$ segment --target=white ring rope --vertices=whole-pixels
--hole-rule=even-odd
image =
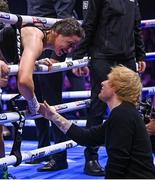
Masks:
[[[30,160],[32,160],[46,156],[52,154],[59,152],[61,152],[67,149],[72,148],[78,145],[77,144],[77,143],[71,140],[70,140],[68,141],[67,141],[60,143],[49,146],[26,152],[22,152],[22,162]],[[8,165],[6,166],[10,165],[14,165],[17,161],[17,160],[16,156],[12,155],[11,156],[3,157],[5,158],[0,158],[0,165]]]
[[[62,98],[65,99],[70,99],[74,98],[72,99],[76,98],[74,99],[79,98],[89,98],[91,94],[91,91],[89,90],[87,91],[70,91],[62,92]],[[1,100],[6,101],[8,101],[18,95],[19,94],[2,94],[1,96]],[[24,97],[21,97],[17,100],[25,100]]]
[[[43,17],[30,16],[22,15],[18,15],[21,17],[22,21],[23,24],[28,23],[38,23],[42,24],[46,27],[50,27],[49,26],[62,19],[49,18]],[[16,24],[19,20],[18,16],[14,14],[2,12],[0,12],[0,22],[6,23],[9,24]],[[155,27],[155,20],[153,19],[149,20],[142,20],[141,22],[141,26],[142,28],[146,28]]]
[[[74,68],[87,66],[89,62],[89,59],[87,58],[82,58],[84,59],[73,60],[75,61],[69,60],[68,60],[64,62],[58,63],[54,63],[52,66],[51,70],[49,70],[47,65],[39,64],[35,65],[35,69],[34,74],[47,74],[56,72],[60,72],[72,69]],[[17,65],[9,65],[10,70],[9,75],[16,75],[18,71],[19,66]]]
[[[143,93],[146,93],[144,94],[148,96],[155,95],[155,86],[153,87],[144,87],[143,89]]]
[[[20,16],[22,20],[22,24],[29,23],[33,23],[31,24],[38,23],[42,24],[46,27],[49,27],[50,26],[56,22],[62,20],[60,19],[53,18],[37,17],[33,16],[21,15],[23,16],[19,15],[12,14],[10,13],[0,12],[0,22],[8,24],[14,24],[18,23],[19,19],[18,16]]]
[[[31,116],[26,110],[24,111],[20,111],[20,115],[19,114],[18,112],[8,112],[0,114],[0,124],[4,124],[6,123],[18,121],[20,118],[20,116],[21,114],[23,119],[36,119],[42,117],[41,113],[34,116]],[[54,107],[58,113],[63,113],[72,111],[82,109],[88,107],[90,104],[90,99],[88,99],[84,100],[78,101],[67,103],[56,105]]]
[[[155,60],[155,52],[148,52],[150,53],[146,53],[145,59],[148,61],[150,61]]]
[[[62,92],[62,95],[63,99],[70,99],[74,98],[72,99],[76,98],[74,99],[79,98],[89,98],[91,95],[91,91],[89,90],[87,91],[70,91]],[[143,89],[143,93],[145,90],[146,95],[150,96],[151,95],[155,95],[155,86],[151,87],[144,87]],[[1,96],[1,100],[6,101],[8,101],[18,95],[19,94],[2,94]],[[22,97],[17,100],[25,100],[24,97]]]
[[[36,64],[35,66],[35,70],[33,74],[47,74],[56,72],[60,72],[72,69],[74,68],[87,66],[89,62],[89,60],[86,56],[86,58],[75,60],[67,60],[64,62],[56,63],[55,62],[52,66],[51,70],[49,70],[47,65],[41,64]],[[9,65],[10,70],[9,75],[16,75],[18,71],[19,66],[17,65]],[[149,52],[151,53],[146,53],[146,60],[150,61],[151,60],[155,60],[155,52]],[[39,60],[39,61],[43,61],[48,58],[43,59]]]
[[[84,119],[76,119],[70,120],[69,118],[69,121],[75,124],[80,127],[85,127],[86,125],[86,120]],[[31,119],[26,121],[25,122],[25,126],[28,127],[35,127],[36,125],[33,119]],[[13,123],[5,123],[5,126],[9,126],[9,127],[14,125],[11,124]]]
[[[155,19],[152,19],[148,20],[142,20],[141,23],[141,27],[144,28],[148,28],[155,27]]]

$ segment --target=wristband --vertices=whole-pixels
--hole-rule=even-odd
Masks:
[[[34,96],[31,100],[28,100],[28,104],[30,112],[32,115],[36,115],[40,107],[40,105],[35,95]]]

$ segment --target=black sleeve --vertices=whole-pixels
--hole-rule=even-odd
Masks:
[[[68,18],[73,16],[73,12],[75,5],[76,0],[59,0],[55,2],[55,7],[57,15],[57,18],[63,19],[64,18]]]
[[[139,7],[138,2],[136,2],[136,6],[135,10],[136,12],[135,25],[134,29],[135,43],[135,49],[136,57],[136,61],[138,61],[145,58],[145,48],[143,39],[142,35],[141,22],[141,17]]]
[[[101,2],[104,0],[89,0],[88,7],[88,9],[85,17],[83,21],[82,26],[84,28],[86,36],[82,41],[79,46],[75,51],[73,54],[73,59],[80,59],[87,55],[89,56],[89,46],[91,46],[91,43],[93,39],[93,37],[96,33],[97,23],[98,25],[99,16],[101,11],[100,8],[102,7],[101,4]]]
[[[4,57],[8,63],[16,62],[17,56],[16,38],[16,34],[15,29],[11,26],[7,26],[9,27],[4,27],[4,28],[0,30],[0,48]]]
[[[109,121],[109,125],[106,132],[107,132],[106,135],[107,136],[106,141],[106,146],[108,157],[106,168],[106,179],[120,178],[123,179],[129,162],[131,149],[134,135],[134,123],[132,123],[132,119],[134,116],[134,114],[128,112],[128,110],[126,111],[123,109],[120,110],[122,111],[116,111],[112,113],[111,114]]]
[[[99,126],[88,129],[84,128],[81,128],[77,126],[74,124],[72,124],[72,125],[69,130],[68,130],[66,135],[79,144],[85,146],[95,146],[104,144],[105,138],[105,124],[103,124]]]

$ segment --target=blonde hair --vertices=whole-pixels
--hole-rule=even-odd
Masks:
[[[121,65],[113,68],[112,69],[108,76],[108,78],[110,86],[114,88],[115,92],[120,100],[132,103],[135,105],[137,105],[137,104],[140,99],[142,89],[142,85],[141,80],[138,74],[139,73],[137,73],[130,69]]]

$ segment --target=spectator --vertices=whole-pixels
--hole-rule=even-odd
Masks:
[[[141,81],[139,75],[135,72],[123,66],[116,66],[108,75],[108,79],[102,82],[101,85],[102,86],[100,92],[98,96],[100,100],[106,102],[110,110],[110,115],[108,119],[105,123],[100,125],[96,127],[92,127],[87,129],[81,128],[73,124],[69,121],[56,112],[54,108],[49,106],[46,102],[41,105],[40,112],[48,119],[55,123],[60,129],[63,132],[79,144],[87,146],[105,145],[108,157],[107,162],[105,168],[105,179],[155,179],[155,168],[153,163],[153,159],[151,145],[149,137],[146,130],[144,122],[140,117],[141,117],[136,107],[139,101],[141,95],[142,87]]]
[[[102,123],[107,107],[105,103],[98,99],[98,94],[101,88],[101,82],[107,79],[107,75],[110,71],[110,68],[119,64],[122,64],[135,71],[136,71],[136,61],[138,64],[138,68],[139,72],[145,71],[145,64],[144,59],[145,55],[144,48],[144,44],[142,39],[140,25],[141,21],[138,3],[137,0],[132,1],[116,0],[111,1],[95,0],[89,0],[88,5],[88,9],[82,25],[86,33],[86,36],[75,53],[74,54],[74,59],[82,58],[86,55],[91,56],[90,67],[91,89],[91,102],[88,115],[87,122],[87,127],[90,127],[98,125]],[[98,147],[89,147],[85,149],[85,157],[86,161],[84,170],[85,174],[101,176],[104,175],[104,170],[100,165],[98,161]]]

